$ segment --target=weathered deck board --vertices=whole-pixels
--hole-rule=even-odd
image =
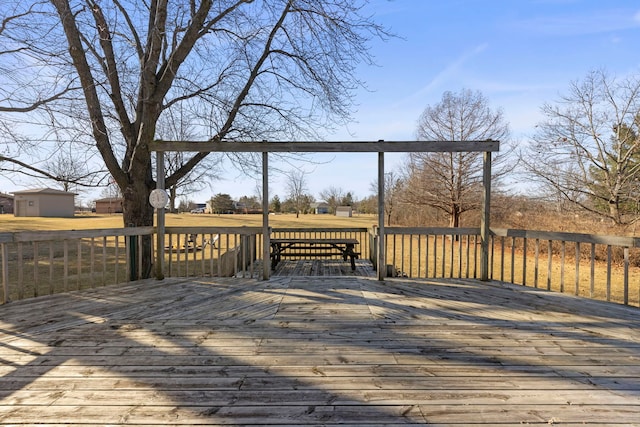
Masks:
[[[275,277],[269,281],[246,279],[183,279],[153,280],[21,301],[0,307],[0,424],[97,425],[493,425],[549,424],[640,425],[640,310],[521,287],[467,280],[419,280],[393,279],[383,282],[363,277],[321,277]],[[290,263],[295,268],[313,268],[313,261]]]
[[[283,260],[279,262],[272,276],[283,277],[320,276],[370,277],[376,277],[376,274],[370,261],[366,260],[355,260],[356,270],[352,271],[350,266],[350,262],[339,259],[320,259],[308,258],[310,259],[292,260]]]

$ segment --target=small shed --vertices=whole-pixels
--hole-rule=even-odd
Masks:
[[[336,208],[336,216],[343,217],[352,217],[352,207],[350,206],[339,206],[337,207]]]
[[[0,214],[13,214],[14,212],[14,197],[11,195],[3,193],[0,193]]]
[[[76,193],[48,188],[27,190],[12,193],[14,196],[14,216],[19,217],[74,217],[75,209],[75,205],[74,201]]]
[[[123,213],[123,198],[104,198],[102,199],[95,200],[95,212],[98,214],[110,214]]]

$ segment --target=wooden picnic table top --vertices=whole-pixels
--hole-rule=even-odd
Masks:
[[[360,242],[356,239],[352,238],[273,238],[269,240],[273,244],[294,244],[298,243],[311,244],[357,244]]]

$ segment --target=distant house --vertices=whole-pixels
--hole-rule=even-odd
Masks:
[[[19,217],[74,217],[75,207],[74,201],[76,193],[74,193],[48,188],[37,189],[14,192],[14,216]]]
[[[0,214],[13,214],[14,212],[14,197],[11,195],[3,193],[0,193]]]
[[[310,207],[315,214],[328,214],[330,211],[330,207],[327,203],[323,202],[318,202],[316,203],[311,203]]]
[[[336,216],[343,217],[352,217],[352,207],[350,206],[338,206],[336,209]]]
[[[95,200],[95,212],[98,214],[110,214],[123,213],[123,198],[104,198],[102,199]]]

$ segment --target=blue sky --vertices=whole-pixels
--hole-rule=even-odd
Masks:
[[[371,51],[377,62],[376,67],[363,66],[358,69],[358,76],[367,82],[368,90],[359,90],[356,100],[358,106],[353,125],[327,136],[327,140],[414,140],[417,118],[427,105],[438,103],[444,92],[465,89],[480,90],[488,99],[492,107],[502,109],[512,131],[514,143],[524,143],[541,117],[539,108],[546,102],[554,102],[574,81],[583,79],[589,71],[603,67],[617,77],[640,72],[640,5],[637,1],[595,0],[373,0],[369,8],[379,22],[389,27],[399,37],[385,42],[374,41]],[[319,156],[323,161],[333,160],[328,164],[302,167],[310,172],[307,178],[309,191],[317,197],[321,190],[330,186],[353,192],[359,198],[366,196],[377,175],[377,156],[373,154],[342,154],[334,156]],[[255,183],[234,178],[230,170],[230,180],[214,184],[214,193],[219,184],[233,195],[254,194]],[[284,195],[285,180],[273,175],[270,194]],[[396,167],[402,160],[402,156],[387,155],[387,168]]]
[[[351,125],[327,136],[326,140],[414,140],[417,118],[427,105],[438,103],[444,91],[480,90],[488,99],[492,107],[502,109],[511,127],[515,143],[524,143],[541,117],[539,111],[544,102],[552,102],[569,87],[570,82],[584,78],[589,71],[603,67],[618,77],[640,71],[640,2],[628,0],[372,0],[367,10],[399,37],[384,41],[374,40],[370,48],[378,65],[358,67],[358,77],[367,83],[368,89],[358,91],[355,100],[358,106]],[[359,154],[317,155],[315,160],[328,163],[301,166],[307,171],[308,190],[317,198],[320,191],[332,186],[351,192],[358,198],[366,197],[377,174],[377,154]],[[190,198],[201,203],[217,193],[227,193],[235,197],[256,194],[256,180],[242,178],[238,171],[228,168],[224,180],[212,183],[212,187]],[[271,195],[285,196],[285,179],[275,173],[271,175]],[[388,169],[396,167],[403,160],[401,155],[386,155]],[[6,182],[1,191],[9,192],[25,188]],[[97,198],[84,194],[82,198],[86,201]]]

